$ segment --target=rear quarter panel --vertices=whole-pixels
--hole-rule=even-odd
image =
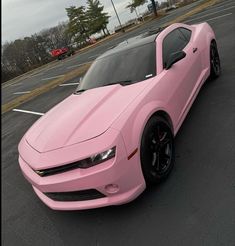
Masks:
[[[204,22],[206,23],[204,23],[193,25],[192,26],[194,29],[194,34],[192,38],[194,39],[194,41],[197,45],[200,52],[202,68],[204,69],[208,69],[208,72],[210,71],[210,44],[213,39],[215,39],[215,35],[214,32],[208,23]],[[209,76],[209,72],[208,74],[207,72],[207,76]]]

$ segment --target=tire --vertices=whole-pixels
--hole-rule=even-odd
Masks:
[[[173,167],[174,163],[175,156],[174,143],[174,138],[170,127],[167,121],[163,118],[159,116],[152,116],[145,126],[142,137],[141,141],[140,152],[141,165],[143,173],[147,186],[152,184],[159,183],[166,179],[170,173]]]
[[[216,42],[214,39],[211,43],[210,48],[210,78],[213,79],[214,79],[220,76],[221,72],[220,58],[219,55]]]

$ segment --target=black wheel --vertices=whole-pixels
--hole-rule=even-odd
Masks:
[[[159,183],[165,179],[169,174],[173,167],[174,163],[174,140],[172,132],[170,126],[164,118],[157,116],[152,116],[146,125],[142,136],[140,152],[141,164],[144,177],[147,184]]]
[[[213,79],[219,77],[219,76],[221,72],[220,60],[218,51],[216,42],[214,39],[211,43],[210,48],[210,77]]]

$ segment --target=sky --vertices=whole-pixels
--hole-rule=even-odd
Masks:
[[[18,38],[22,38],[26,36],[30,36],[35,33],[39,32],[44,29],[55,26],[59,23],[68,20],[65,8],[72,6],[86,6],[86,0],[2,0],[2,43],[5,43],[7,41],[13,41]],[[129,9],[124,8],[132,0],[113,0],[118,13],[122,24],[128,20],[136,17],[135,13],[130,13]],[[114,11],[110,0],[100,0],[101,4],[104,5],[104,11],[109,13],[111,17],[109,21],[108,29],[112,31],[114,27],[119,25]],[[150,2],[150,0],[145,4],[137,9],[141,13],[147,10],[147,6]]]

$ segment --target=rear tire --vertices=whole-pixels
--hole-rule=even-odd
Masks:
[[[174,148],[174,138],[170,127],[167,121],[163,118],[159,116],[152,116],[145,126],[144,131],[142,136],[140,152],[141,164],[144,177],[147,185],[161,182],[167,178],[173,168],[175,155]]]
[[[219,55],[217,45],[215,40],[214,39],[211,43],[210,48],[210,78],[213,79],[214,79],[220,76],[221,72],[220,58]]]

